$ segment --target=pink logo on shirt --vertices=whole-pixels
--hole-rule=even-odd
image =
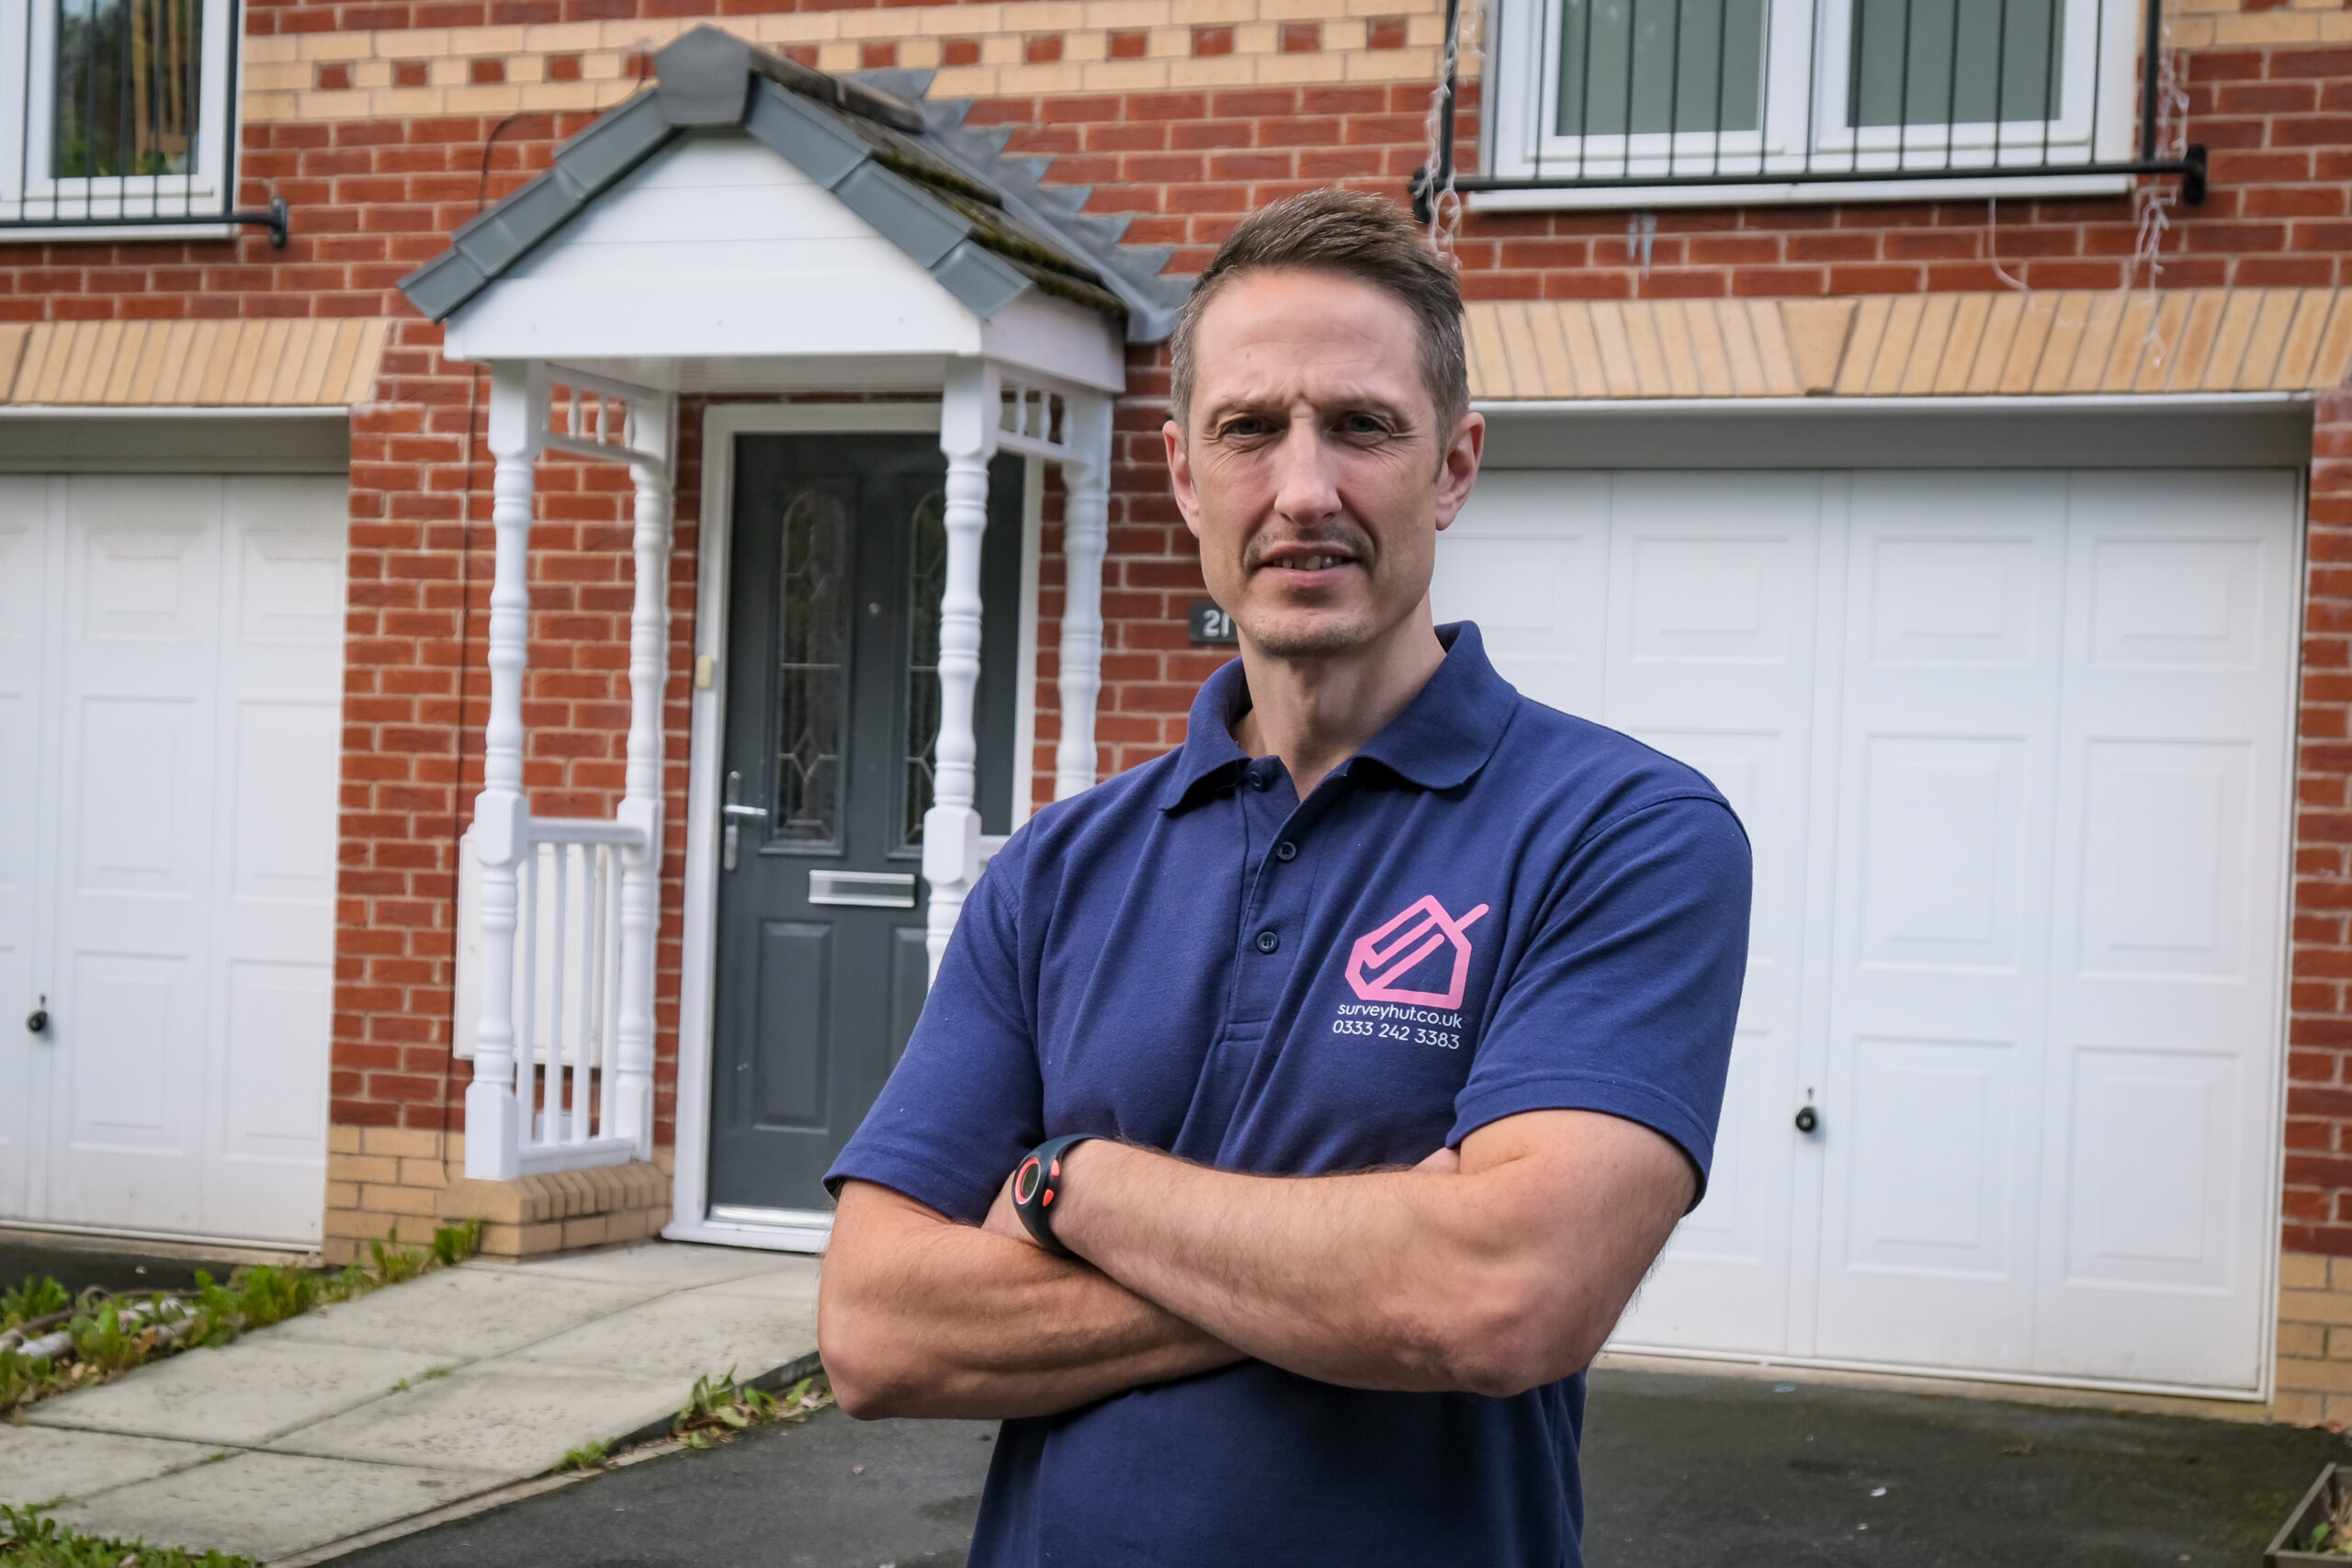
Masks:
[[[1464,998],[1472,947],[1464,932],[1488,911],[1489,906],[1482,903],[1456,920],[1433,896],[1424,896],[1388,921],[1355,941],[1344,974],[1359,999],[1458,1009]],[[1396,989],[1391,984],[1410,973],[1420,962],[1447,942],[1453,945],[1453,961],[1449,988],[1443,993]]]

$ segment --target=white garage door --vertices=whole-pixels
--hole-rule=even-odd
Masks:
[[[2251,1393],[2259,1386],[2274,1218],[2299,479],[2290,471],[1490,473],[1439,549],[1438,615],[1478,620],[1501,669],[1530,695],[1627,731],[1706,772],[1738,809],[1758,852],[1752,953],[1713,1183],[1619,1329],[1619,1346]]]
[[[340,477],[0,477],[0,1219],[303,1242],[319,1236],[323,1194],[346,490]],[[36,1036],[23,1021],[44,1006],[50,1028]]]

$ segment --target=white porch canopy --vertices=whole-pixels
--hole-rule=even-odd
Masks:
[[[1112,400],[1124,386],[1124,340],[1163,336],[1181,294],[1157,279],[1165,253],[1118,247],[1119,224],[1077,215],[1085,195],[1039,188],[1038,167],[998,159],[1001,141],[961,130],[961,110],[864,82],[825,77],[702,28],[661,52],[657,90],[605,117],[559,152],[554,167],[460,231],[451,249],[402,283],[412,301],[447,324],[447,354],[490,366],[495,570],[489,626],[490,709],[472,841],[481,867],[480,1010],[466,1109],[468,1176],[484,1180],[650,1156],[654,980],[662,842],[662,716],[678,397],[683,394],[936,395],[946,468],[936,784],[922,831],[933,972],[981,862],[973,714],[981,642],[980,563],[991,456],[1008,450],[1059,464],[1066,487],[1067,602],[1061,623],[1057,799],[1092,784]],[[613,820],[535,818],[523,790],[523,701],[535,461],[546,450],[628,464],[636,489],[626,795]]]

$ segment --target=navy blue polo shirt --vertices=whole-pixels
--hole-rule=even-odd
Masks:
[[[1277,759],[1247,757],[1230,733],[1250,698],[1238,660],[1204,683],[1182,749],[1039,812],[998,854],[971,894],[904,1058],[828,1177],[879,1182],[959,1221],[978,1224],[1020,1155],[1049,1134],[1105,1134],[1236,1172],[1300,1177],[1412,1163],[1500,1118],[1542,1108],[1599,1110],[1648,1125],[1679,1145],[1705,1178],[1742,985],[1749,910],[1749,848],[1727,804],[1700,774],[1626,737],[1524,699],[1492,669],[1474,625],[1440,628],[1447,657],[1404,712],[1301,803]],[[970,1562],[977,1568],[1233,1568],[1243,1564],[1577,1564],[1582,1375],[1508,1398],[1340,1388],[1253,1361],[1133,1391],[1055,1416],[1006,1421],[993,1458]]]

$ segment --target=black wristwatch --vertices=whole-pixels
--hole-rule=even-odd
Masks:
[[[1076,1256],[1055,1235],[1050,1208],[1063,1186],[1063,1162],[1068,1150],[1093,1135],[1082,1134],[1052,1138],[1035,1146],[1016,1169],[1012,1187],[1014,1208],[1031,1235],[1044,1249],[1058,1257],[1070,1258]]]

